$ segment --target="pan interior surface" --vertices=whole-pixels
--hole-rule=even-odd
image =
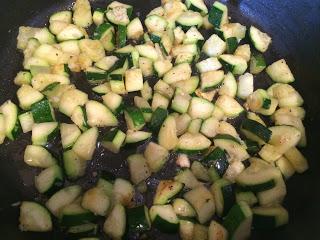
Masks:
[[[267,65],[280,58],[285,58],[297,79],[295,86],[304,98],[307,115],[305,121],[308,137],[308,146],[304,152],[309,161],[310,169],[302,175],[296,174],[287,184],[288,192],[284,205],[288,208],[290,216],[290,222],[288,226],[269,232],[252,232],[252,239],[314,239],[320,223],[318,216],[320,212],[320,192],[317,188],[317,180],[320,175],[320,165],[318,159],[318,140],[320,136],[320,93],[320,83],[318,77],[320,58],[320,14],[320,1],[307,0],[303,1],[294,0],[290,1],[246,0],[239,1],[231,0],[225,2],[230,10],[231,21],[239,22],[247,26],[254,25],[261,28],[272,36],[274,42],[266,55]],[[0,146],[0,228],[2,239],[36,240],[41,239],[63,239],[59,232],[41,234],[23,233],[18,230],[18,207],[13,206],[19,201],[35,199],[42,201],[33,186],[33,180],[37,170],[26,166],[23,161],[23,152],[30,139],[29,134],[13,142],[7,142]],[[0,15],[1,22],[0,27],[1,38],[0,43],[1,48],[0,69],[1,82],[0,93],[0,104],[9,99],[17,100],[15,95],[17,88],[13,83],[14,76],[22,67],[22,55],[16,49],[16,38],[19,26],[23,25],[40,27],[46,24],[50,15],[54,12],[72,7],[72,1],[35,0],[31,1],[15,0],[3,0]],[[88,171],[86,177],[78,181],[86,187],[93,184],[95,180],[93,176],[100,169],[111,169],[115,175],[122,177],[128,177],[128,172],[123,162],[129,154],[133,153],[137,149],[129,149],[117,155],[104,151],[100,145]],[[159,5],[160,1],[129,0],[124,2],[133,5],[135,13],[143,20],[145,15],[152,9]],[[152,239],[179,239],[174,235],[165,235],[154,230],[151,234]],[[91,1],[94,7],[105,7],[109,1]],[[160,177],[164,178],[172,175],[172,168],[167,167]],[[88,86],[80,85],[85,90],[89,90]],[[212,5],[213,1],[206,1],[207,5]],[[81,79],[81,75],[74,77]]]

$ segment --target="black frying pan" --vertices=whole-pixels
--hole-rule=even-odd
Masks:
[[[319,185],[320,179],[319,149],[320,129],[320,84],[319,75],[320,53],[320,0],[284,0],[280,1],[262,0],[255,0],[231,1],[227,2],[233,20],[248,26],[252,23],[270,34],[274,40],[267,54],[268,63],[283,57],[287,60],[297,80],[295,84],[305,100],[305,107],[308,113],[305,121],[308,137],[308,146],[304,152],[310,162],[310,170],[301,176],[297,174],[288,182],[288,193],[285,202],[290,214],[290,222],[288,226],[271,232],[253,232],[251,239],[320,239],[320,189]],[[63,239],[62,233],[56,232],[47,234],[21,233],[18,229],[18,208],[10,205],[21,200],[30,200],[35,198],[41,201],[33,186],[33,177],[38,171],[28,167],[23,163],[22,154],[30,136],[25,136],[14,142],[7,142],[0,146],[0,239],[18,240]],[[22,65],[22,56],[16,49],[16,42],[17,30],[20,25],[27,25],[40,27],[47,23],[48,16],[55,11],[68,8],[72,5],[72,1],[36,0],[2,0],[0,11],[0,78],[0,104],[9,99],[15,99],[16,88],[13,83],[13,78]],[[98,169],[111,169],[117,176],[124,177],[129,176],[122,160],[137,149],[128,149],[119,156],[104,152],[102,148],[98,148],[95,158],[88,167],[88,176],[79,182],[86,188],[95,182],[91,174]],[[160,0],[132,0],[122,1],[133,5],[136,12],[143,18],[147,12],[160,4]],[[153,230],[150,235],[150,239],[178,239],[177,236],[161,234]],[[94,6],[105,7],[109,1],[103,0],[92,1]],[[157,177],[171,176],[173,172],[169,165],[164,173]],[[87,84],[78,84],[81,89],[88,89]],[[151,190],[155,179],[149,182]],[[205,1],[210,5],[214,1]],[[81,79],[81,74],[74,77]],[[141,196],[137,196],[139,202]]]

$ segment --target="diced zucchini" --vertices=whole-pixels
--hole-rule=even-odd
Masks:
[[[138,233],[144,233],[144,232],[149,230],[151,226],[151,225],[148,208],[144,205],[141,205],[136,207],[127,209],[127,224],[128,228],[127,230],[129,234]]]
[[[32,144],[35,145],[46,145],[48,141],[49,141],[57,135],[58,131],[58,123],[56,122],[47,122],[43,123],[35,123],[32,128]]]
[[[86,223],[84,224],[79,225],[75,226],[72,226],[68,228],[67,233],[68,238],[73,238],[78,239],[76,238],[82,237],[79,239],[86,240],[97,240],[97,238],[83,238],[86,237],[89,235],[96,235],[98,230],[98,225],[96,224],[90,223]]]
[[[121,95],[114,93],[110,91],[111,92],[109,92],[102,96],[103,102],[114,114],[118,114],[122,112],[124,106],[123,105],[123,99]]]
[[[215,212],[215,205],[213,196],[207,188],[203,186],[198,186],[200,187],[195,188],[188,192],[184,194],[184,198],[193,206],[197,214],[197,218],[200,223],[203,224],[210,220],[213,215]]]
[[[236,200],[238,203],[242,201],[246,202],[249,206],[251,206],[255,205],[258,201],[258,200],[253,192],[237,192],[236,195]]]
[[[157,52],[155,48],[154,47],[150,45],[145,44],[143,45],[136,45],[135,47],[141,56],[151,59],[153,61],[157,61],[159,57]]]
[[[87,115],[85,107],[81,106],[77,106],[72,113],[71,118],[72,121],[83,131],[87,130],[89,127],[88,122]]]
[[[145,24],[149,32],[160,32],[165,30],[168,23],[167,23],[166,19],[158,15],[150,15],[146,17]]]
[[[153,204],[156,205],[161,205],[166,204],[174,197],[183,189],[184,184],[181,183],[176,181],[170,180],[161,180],[158,185],[157,188],[153,201]]]
[[[139,131],[128,130],[126,134],[125,143],[127,144],[131,144],[141,142],[146,140],[150,138],[152,134],[152,133],[149,132]]]
[[[110,130],[103,138],[102,144],[105,148],[114,153],[118,153],[126,138],[126,134],[117,128],[114,128]]]
[[[199,118],[195,119],[192,119],[189,125],[187,130],[189,133],[194,134],[199,133],[203,120]]]
[[[26,71],[22,71],[18,72],[14,80],[14,83],[19,86],[20,86],[24,84],[31,84],[31,82],[32,76],[30,72]]]
[[[48,28],[44,27],[45,28],[40,28],[39,30],[35,32],[34,37],[34,38],[38,39],[41,44],[53,44],[55,43],[55,39],[54,35],[50,32]]]
[[[125,110],[125,118],[128,129],[136,130],[140,130],[145,124],[145,121],[142,113],[140,109],[136,107],[127,107]]]
[[[293,147],[294,148],[291,148],[284,153],[285,156],[289,161],[292,165],[295,170],[299,173],[303,173],[304,172],[309,168],[307,160],[297,148]]]
[[[285,179],[289,179],[295,172],[296,171],[292,164],[291,163],[287,158],[283,156],[276,160],[275,164],[285,178]]]
[[[206,72],[219,70],[222,66],[221,64],[216,57],[211,57],[197,63],[196,66],[200,73],[202,73]]]
[[[185,31],[189,30],[190,28],[194,26],[198,28],[200,28],[201,27],[203,23],[203,19],[200,13],[191,11],[190,10],[182,13],[176,20],[176,24],[180,26]]]
[[[205,135],[205,136],[210,138],[214,137],[217,133],[217,129],[219,125],[219,123],[217,119],[213,117],[210,117],[203,121],[202,125],[201,126],[200,132]]]
[[[134,189],[132,185],[129,181],[126,180],[121,178],[117,178],[114,183],[113,188],[113,193],[114,199],[115,201],[120,203],[124,206],[131,206],[133,202],[134,193]]]
[[[86,162],[79,158],[73,150],[69,150],[63,153],[63,162],[64,170],[69,180],[74,180],[84,175],[85,173],[86,166]]]
[[[225,76],[222,83],[220,88],[219,90],[219,94],[222,95],[226,95],[233,98],[236,95],[237,91],[237,83],[232,73],[230,72],[228,72]]]
[[[289,150],[291,148],[297,145],[297,144],[301,138],[301,132],[297,129],[294,127],[290,126],[286,126],[282,125],[284,126],[274,126],[269,128],[272,132],[271,137],[269,143],[275,146],[278,153],[282,154]]]
[[[228,54],[233,54],[237,48],[238,46],[238,41],[236,37],[228,37],[230,38],[226,38],[226,42],[227,46],[226,49]]]
[[[223,111],[225,116],[232,118],[236,117],[241,114],[244,110],[242,106],[233,98],[227,95],[221,95],[216,101],[216,106],[217,106]]]
[[[271,42],[271,37],[267,34],[263,32],[260,31],[260,30],[253,26],[251,26],[249,32],[250,38],[253,44],[258,51],[263,52],[267,51],[268,48]]]
[[[305,117],[306,112],[305,111],[302,107],[285,107],[281,108],[278,108],[280,109],[276,110],[273,116],[274,119],[276,115],[280,114],[284,114],[291,115],[295,117],[297,117],[303,120]]]
[[[215,147],[217,148],[214,148],[212,152],[211,152],[202,160],[201,161],[205,166],[209,167],[209,170],[208,170],[210,178],[214,181],[215,181],[222,177],[226,172],[229,166],[229,163],[227,157],[226,152],[219,147]]]
[[[80,135],[77,140],[73,146],[73,150],[81,159],[85,161],[87,160],[91,160],[95,149],[98,135],[98,129],[95,127],[94,127],[87,130]]]
[[[86,191],[83,195],[81,203],[81,206],[86,209],[90,211],[96,215],[105,216],[107,213],[110,206],[110,200],[109,198],[101,188],[95,187]]]
[[[67,56],[60,50],[48,44],[42,44],[36,49],[34,53],[34,57],[37,57],[46,61],[51,65],[62,64],[68,63],[67,62]],[[32,69],[31,67],[30,71]],[[35,76],[35,74],[32,75]]]
[[[31,106],[31,110],[33,117],[35,123],[40,123],[51,122],[55,120],[54,112],[50,103],[47,99],[44,99],[40,101],[36,103],[35,103]]]
[[[250,59],[250,73],[254,74],[258,74],[263,71],[266,67],[266,63],[264,58],[262,54],[258,53],[253,53]]]
[[[171,86],[165,82],[161,80],[159,80],[154,86],[154,91],[169,99],[171,99],[174,93],[174,92],[173,88],[169,87]]]
[[[62,226],[70,227],[74,226],[78,226],[84,224],[85,224],[96,219],[95,215],[91,212],[88,210],[81,207],[79,202],[75,201],[75,202],[68,205],[64,207],[63,208],[60,213],[59,219]]]
[[[18,107],[13,103],[9,100],[8,100],[1,105],[0,109],[3,115],[4,121],[4,131],[6,136],[11,140],[12,140],[16,139],[19,135],[21,131],[21,128],[18,117]]]
[[[201,185],[202,185],[202,183],[198,181],[196,177],[194,175],[191,170],[187,169],[186,169],[179,172],[178,173],[174,178],[174,180],[180,182],[184,184],[184,186],[191,189],[196,188]]]
[[[121,64],[122,62],[118,57],[114,56],[107,56],[101,59],[97,62],[96,61],[95,66],[106,71],[111,71],[119,66],[121,67],[124,64]]]
[[[126,94],[125,84],[122,75],[118,75],[114,74],[115,75],[109,75],[110,79],[110,83],[111,91],[118,94]]]
[[[176,198],[175,200],[174,198],[172,205],[175,212],[179,217],[195,217],[196,215],[196,213],[192,206],[185,200],[181,198]]]
[[[301,96],[291,85],[278,83],[273,85],[268,89],[268,93],[269,95],[274,97],[278,100],[279,104],[279,107],[298,107],[302,105],[304,101],[303,100]]]
[[[185,80],[190,79],[192,71],[190,65],[187,63],[183,63],[174,67],[166,73],[163,77],[163,81],[164,81],[169,84],[172,84],[181,81]]]
[[[100,41],[103,47],[106,51],[113,51],[115,48],[115,30],[113,26],[109,23],[102,23],[101,25],[97,26],[97,27],[94,32],[93,38]]]
[[[19,32],[17,38],[17,48],[21,50],[25,50],[27,48],[28,42],[31,39],[33,39],[36,32],[39,31],[39,28],[35,28],[31,27],[20,26],[19,28]]]
[[[252,209],[253,217],[252,221],[252,225],[254,229],[273,229],[284,225],[288,223],[289,219],[288,213],[286,209],[281,206],[277,206],[273,207],[257,207]]]
[[[35,178],[35,186],[40,193],[49,194],[53,193],[54,192],[60,188],[63,184],[63,175],[62,170],[58,165],[54,165],[44,170],[38,175]]]
[[[47,232],[52,230],[52,222],[50,214],[45,207],[37,203],[33,202],[23,201],[20,207],[19,226],[19,227],[21,231],[43,232]]]
[[[108,77],[108,76],[107,72],[96,67],[89,67],[88,69],[87,67],[85,74],[86,74],[86,78],[89,82],[90,83],[95,84],[105,82]]]
[[[115,239],[119,239],[125,234],[126,224],[126,212],[124,207],[120,204],[116,204],[111,211],[109,215],[104,223],[103,227],[103,231],[109,236]]]
[[[229,211],[235,202],[235,198],[234,185],[229,181],[225,179],[220,179],[216,181],[215,181],[213,185],[211,187],[211,191],[214,197],[216,207],[216,211],[218,216],[225,216]]]
[[[176,122],[173,116],[168,116],[164,122],[163,123],[159,131],[158,137],[158,141],[160,145],[168,150],[171,150],[175,148],[178,143],[178,138],[176,132],[177,132],[176,127]]]
[[[153,75],[154,73],[153,65],[153,61],[151,59],[144,57],[139,57],[139,59],[138,63],[139,67],[141,70],[144,77],[149,77]]]
[[[271,135],[272,132],[266,127],[260,123],[256,121],[249,119],[244,119],[246,120],[242,121],[241,127],[241,131],[245,134],[245,136],[251,140],[255,141],[259,143],[269,142]]]
[[[61,112],[68,116],[72,116],[71,115],[77,106],[83,106],[88,100],[88,95],[85,93],[79,90],[75,89],[71,89],[67,91],[62,94],[59,104],[59,108],[60,112]]]
[[[214,108],[214,105],[210,102],[205,99],[197,97],[193,97],[191,100],[188,111],[188,113],[190,116],[190,117],[194,119],[197,118],[205,119],[211,116],[212,113]]]
[[[286,194],[286,186],[282,176],[281,177],[281,172],[278,177],[275,180],[275,187],[271,188],[272,189],[267,190],[257,193],[257,197],[261,206],[268,206],[281,203],[283,200]]]
[[[151,106],[152,104],[152,110],[154,111],[159,108],[166,109],[168,108],[169,104],[170,103],[168,98],[167,98],[161,94],[157,92],[155,92],[153,96],[152,102]]]
[[[53,215],[58,216],[60,212],[63,208],[71,203],[77,198],[78,198],[81,193],[81,187],[78,185],[71,185],[60,190],[50,197],[46,203],[46,206],[50,211]]]
[[[211,143],[211,141],[201,134],[199,133],[195,134],[187,133],[186,133],[181,136],[180,136],[177,147],[179,151],[185,152],[188,153],[195,153],[204,151],[210,147]]]
[[[133,154],[128,157],[127,160],[129,167],[130,174],[131,180],[136,185],[145,180],[151,175],[151,173],[147,164],[146,160],[142,154]]]
[[[84,27],[84,28],[88,27],[92,24],[92,20],[91,7],[90,2],[87,0],[77,0],[74,5],[73,8],[73,21],[77,26]]]
[[[34,89],[29,85],[23,85],[18,89],[17,94],[17,95],[19,102],[20,107],[24,110],[28,110],[32,107],[30,106],[35,103],[40,101],[43,97],[43,94],[42,94],[38,91]]]
[[[215,239],[220,240],[227,240],[228,238],[228,233],[226,229],[220,224],[216,221],[212,220],[209,226],[208,233],[208,239],[211,240]]]
[[[188,94],[184,92],[184,91],[177,87],[175,91],[175,94],[173,99],[171,103],[171,108],[175,111],[183,114],[187,112],[190,104],[191,96]]]
[[[167,117],[168,113],[168,112],[165,108],[159,107],[157,107],[154,111],[152,115],[152,117],[150,123],[150,129],[156,132],[161,128],[162,124]]]
[[[209,21],[215,28],[220,29],[224,24],[228,23],[228,10],[227,6],[217,1],[213,3],[213,5],[210,11],[209,10],[209,15],[208,19]]]
[[[106,83],[104,83],[99,85],[92,88],[92,91],[100,95],[106,94],[110,92],[111,92],[111,90],[110,83],[108,82]]]
[[[290,83],[294,81],[295,79],[292,73],[285,60],[283,59],[282,59],[273,63],[266,68],[266,71],[267,73],[273,81],[280,83]]]
[[[143,85],[143,87],[141,91],[139,92],[141,92],[141,96],[145,99],[148,100],[152,98],[152,89],[149,84],[148,81],[145,81]]]
[[[192,240],[193,238],[194,227],[194,223],[190,220],[188,219],[182,220],[184,219],[180,219],[179,224],[179,235],[182,240]]]
[[[236,180],[237,184],[247,191],[259,192],[271,189],[275,186],[275,179],[280,176],[281,178],[281,174],[280,171],[276,168],[269,165],[264,165],[261,163],[252,163],[250,166],[241,173],[238,176]]]
[[[70,24],[61,31],[57,34],[57,40],[60,42],[71,40],[78,40],[83,38],[84,36],[83,29],[75,25],[71,24]]]
[[[116,46],[119,48],[124,47],[126,45],[127,37],[127,27],[123,25],[119,25],[117,26],[116,37]]]
[[[247,64],[246,60],[241,57],[234,55],[228,54],[224,54],[219,56],[219,59],[222,64],[227,71],[231,71],[232,73],[236,75],[240,75],[244,73],[245,72],[247,68]]]
[[[207,39],[203,46],[202,50],[207,56],[211,57],[215,57],[219,56],[225,52],[226,50],[227,45],[226,44],[218,35],[214,34],[212,36]]]
[[[128,24],[127,29],[127,37],[130,39],[139,40],[142,36],[144,32],[143,29],[143,27],[139,18],[135,18]]]
[[[189,94],[190,94],[194,93],[198,86],[200,81],[198,76],[193,76],[189,78],[189,79],[176,82],[173,84],[171,84],[177,88],[179,88],[185,92]]]
[[[81,52],[78,44],[78,40],[70,40],[66,41],[59,43],[59,45],[61,48],[62,52],[69,54],[75,55],[79,55]]]
[[[254,88],[254,82],[253,75],[249,73],[245,73],[244,75],[239,76],[238,82],[237,95],[238,97],[242,99],[246,99],[252,92],[253,94]]]
[[[125,83],[127,92],[139,91],[140,90],[143,88],[143,78],[141,69],[130,69],[126,71],[125,76]]]
[[[88,122],[88,123],[91,127],[95,127],[95,126],[99,127],[114,126],[118,125],[118,121],[117,119],[109,109],[101,103],[91,100],[86,103],[86,111]]]
[[[206,15],[208,12],[208,10],[203,0],[187,0],[186,3],[185,3],[188,8],[189,9],[193,11],[200,12],[202,16],[203,15]]]
[[[95,62],[97,62],[100,60],[104,57],[105,57],[105,50],[102,44],[99,40],[83,39],[79,41],[79,46],[82,53],[85,53],[88,57],[90,59]]]
[[[191,166],[191,170],[195,177],[200,180],[205,182],[209,182],[211,180],[207,169],[198,161],[194,161]]]
[[[246,60],[248,62],[250,61],[251,53],[250,45],[248,44],[244,44],[239,46],[238,46],[234,53],[234,55],[239,56]],[[251,65],[250,64],[250,68],[251,70]],[[251,71],[249,72],[253,73]]]
[[[31,131],[34,123],[34,118],[33,120],[32,112],[26,112],[22,114],[21,114],[18,116],[21,126],[23,133],[26,133]],[[5,126],[4,119],[3,115],[0,115],[0,127],[1,126],[3,127],[3,131],[1,127],[0,134],[1,136],[2,132],[4,137],[5,137]],[[1,122],[2,120],[3,122],[2,124]]]
[[[100,8],[98,8],[93,12],[92,19],[93,23],[97,26],[101,25],[102,23],[103,25],[104,19],[104,10]]]
[[[44,147],[40,146],[28,145],[25,150],[24,155],[24,161],[27,165],[35,167],[46,168],[50,167],[56,164],[56,160],[53,157]]]
[[[198,30],[196,27],[192,27],[186,32],[185,37],[183,41],[183,44],[193,44],[195,43],[199,45],[200,46],[202,45],[204,41],[204,37],[202,35]]]
[[[223,222],[223,226],[225,227],[228,232],[230,240],[231,239],[245,239],[249,238],[251,229],[252,219],[252,212],[249,206],[244,202],[240,202],[240,203],[235,204],[231,209],[226,217]]]
[[[163,232],[169,233],[173,233],[177,231],[179,227],[179,220],[174,211],[171,205],[155,205],[150,208],[150,219],[153,225],[158,229]]]
[[[166,162],[168,158],[169,153],[168,150],[161,146],[155,143],[151,142],[147,145],[147,146],[145,150],[144,155],[146,159],[147,163],[149,167],[152,172],[157,172],[163,167]]]
[[[214,139],[214,145],[226,150],[231,159],[242,161],[247,160],[245,159],[249,158],[249,155],[246,150],[246,147],[238,143],[237,141],[230,139],[216,138],[218,139]]]
[[[107,19],[112,23],[116,25],[121,25],[125,26],[129,24],[130,20],[129,21],[128,11],[126,7],[120,6],[119,6],[112,8],[108,8],[106,14]]]
[[[221,84],[224,78],[224,73],[222,70],[218,70],[216,71],[209,71],[202,73],[201,74],[201,83],[200,85],[202,90],[206,92],[218,88]]]

